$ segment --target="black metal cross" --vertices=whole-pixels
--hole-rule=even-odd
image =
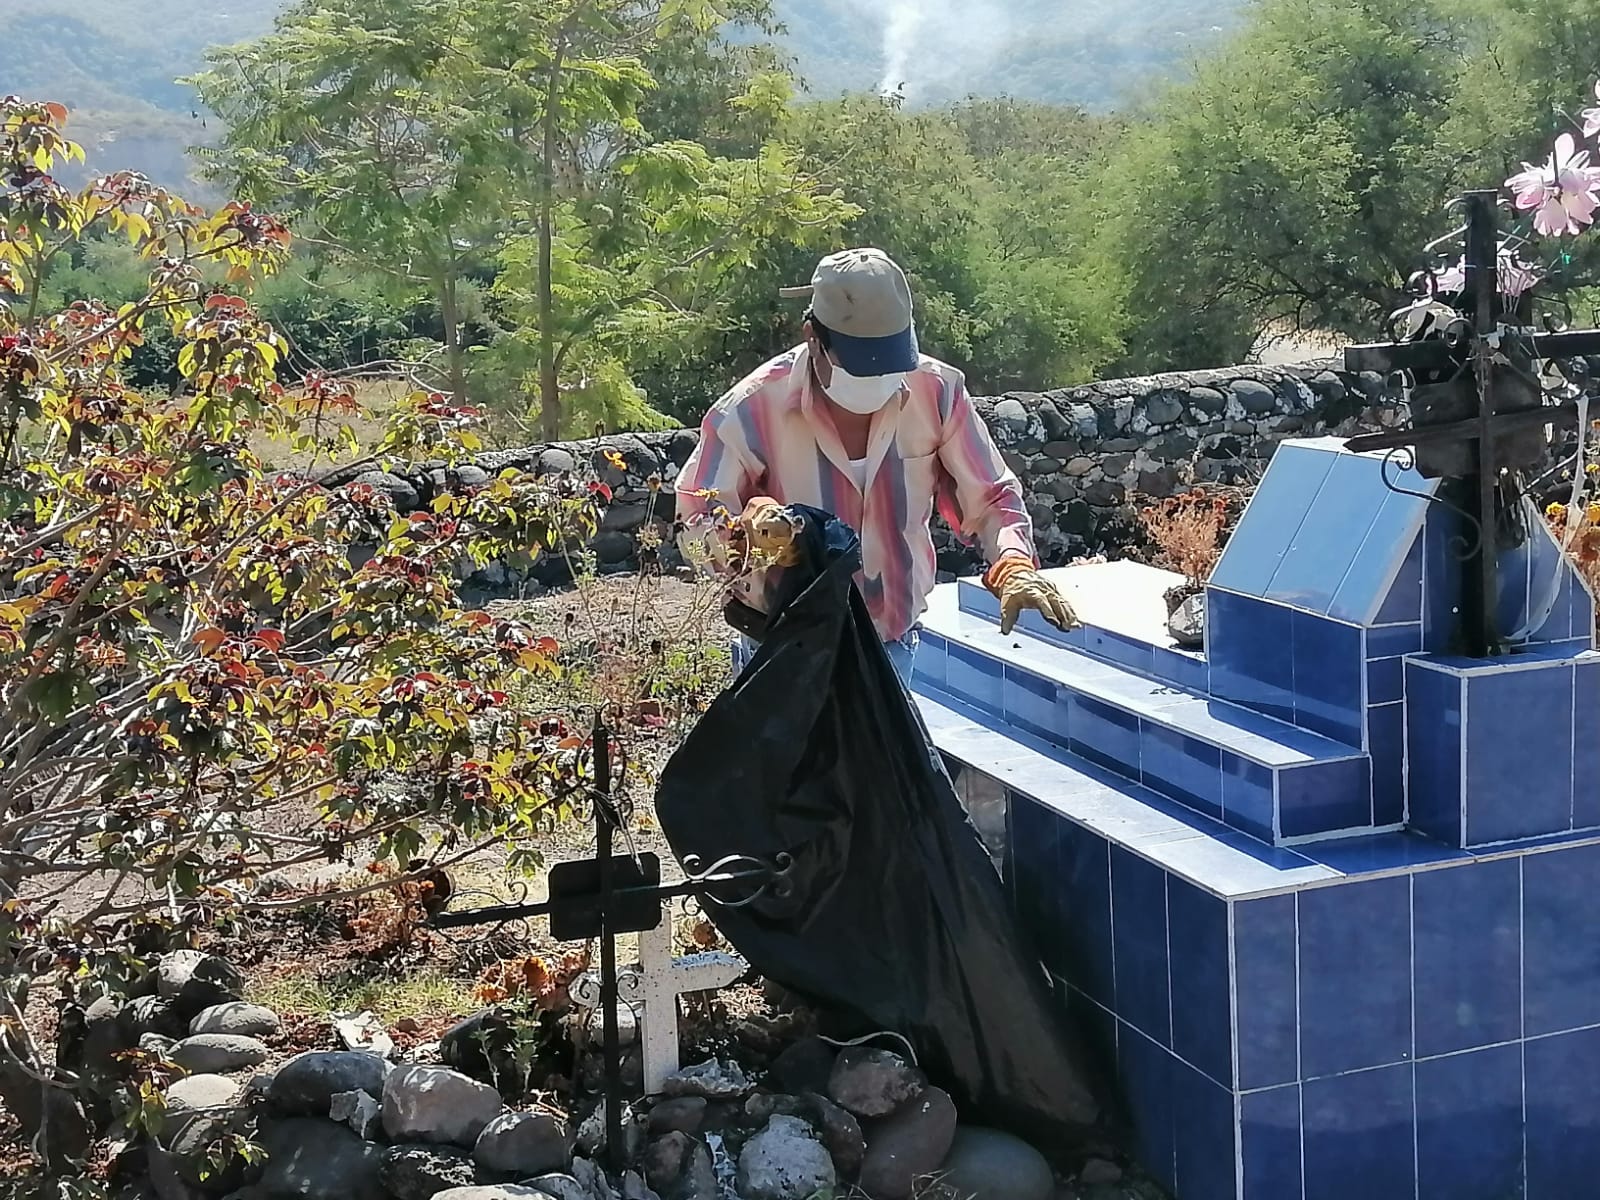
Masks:
[[[652,853],[614,856],[611,845],[622,820],[611,790],[610,733],[598,718],[593,728],[593,803],[597,856],[555,864],[548,873],[548,901],[499,905],[434,915],[429,924],[440,929],[504,922],[539,916],[549,917],[552,936],[561,941],[599,940],[601,956],[601,996],[606,1124],[606,1157],[613,1170],[623,1170],[619,987],[615,940],[618,934],[648,932],[659,927],[667,900],[694,895],[714,906],[733,908],[746,906],[765,896],[782,896],[789,890],[791,862],[785,854],[770,860],[732,855],[702,870],[692,858],[685,861],[685,879],[662,884],[660,858]]]
[[[1501,295],[1496,191],[1478,191],[1465,194],[1465,283],[1453,306],[1459,316],[1449,322],[1426,324],[1412,340],[1352,346],[1343,351],[1347,371],[1375,371],[1391,378],[1400,373],[1411,382],[1411,427],[1353,438],[1346,444],[1355,451],[1412,449],[1415,467],[1424,477],[1450,480],[1463,503],[1454,506],[1476,529],[1476,543],[1464,560],[1461,649],[1472,657],[1494,657],[1508,650],[1495,621],[1501,497],[1517,472],[1536,464],[1544,450],[1543,428],[1575,424],[1579,411],[1574,401],[1548,404],[1533,365],[1540,360],[1557,363],[1569,380],[1588,382],[1584,356],[1600,354],[1600,330],[1536,332],[1528,328],[1527,298],[1507,305]]]

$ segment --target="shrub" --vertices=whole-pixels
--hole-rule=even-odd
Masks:
[[[255,885],[274,872],[311,861],[390,862],[400,874],[374,873],[370,887],[391,889],[415,863],[442,865],[485,843],[512,841],[528,862],[532,838],[585,785],[587,741],[560,742],[503,700],[559,673],[557,645],[517,621],[466,609],[456,595],[458,575],[512,551],[555,547],[595,529],[598,485],[504,473],[479,487],[445,490],[427,511],[399,518],[383,490],[359,482],[335,488],[267,468],[251,444],[284,438],[311,461],[352,457],[354,392],[336,378],[312,373],[291,390],[277,380],[284,341],[250,304],[249,287],[285,262],[291,235],[274,217],[237,203],[207,214],[128,172],[69,191],[50,172],[83,152],[68,140],[61,106],[0,100],[0,739],[0,1091],[51,1172],[73,1173],[94,1114],[146,1128],[159,1116],[161,1062],[133,1051],[98,1076],[66,1053],[52,1058],[37,1035],[41,985],[52,984],[63,1021],[99,996],[137,993],[160,953],[243,905],[270,903]],[[149,264],[148,290],[120,306],[81,298],[56,311],[38,301],[51,259],[106,231],[126,238]],[[443,395],[418,392],[397,408],[374,458],[451,462],[476,447],[481,414]],[[131,354],[159,329],[175,340],[181,387],[142,394],[125,377]]]

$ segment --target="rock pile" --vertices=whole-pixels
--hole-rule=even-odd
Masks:
[[[397,1066],[366,1051],[310,1051],[291,1058],[270,1076],[258,1076],[243,1084],[216,1074],[194,1074],[175,1083],[168,1092],[169,1126],[149,1155],[150,1179],[156,1200],[342,1200],[424,1200],[457,1189],[487,1189],[484,1195],[501,1193],[507,1183],[524,1189],[507,1193],[585,1200],[612,1200],[610,1192],[594,1192],[574,1177],[570,1137],[555,1114],[509,1110],[494,1089],[450,1068],[417,1064]],[[234,1135],[249,1137],[264,1151],[264,1161],[248,1161],[216,1153]]]
[[[281,1022],[272,1010],[243,1001],[237,972],[215,956],[182,951],[164,957],[145,994],[119,1004],[104,1000],[88,1009],[71,1052],[79,1070],[110,1070],[118,1053],[136,1047],[154,1048],[188,1072],[167,1088],[165,1121],[143,1152],[142,1178],[118,1200],[806,1200],[832,1195],[891,1200],[1052,1200],[1056,1180],[1037,1151],[1004,1133],[962,1126],[951,1098],[902,1057],[873,1047],[837,1048],[815,1036],[778,1040],[755,1075],[737,1062],[710,1060],[669,1077],[661,1094],[631,1105],[623,1115],[623,1173],[608,1173],[604,1104],[573,1125],[563,1113],[507,1104],[500,1091],[505,1014],[481,1013],[407,1057],[445,1060],[397,1062],[366,1049],[308,1050],[261,1074]]]
[[[644,1179],[661,1200],[805,1200],[818,1195],[843,1194],[852,1186],[871,1200],[906,1200],[944,1196],[966,1200],[1050,1200],[1055,1181],[1045,1159],[1028,1145],[999,1132],[960,1127],[952,1099],[897,1054],[870,1048],[836,1049],[817,1038],[806,1038],[789,1046],[774,1064],[765,1086],[758,1086],[737,1069],[709,1062],[678,1073],[645,1115]],[[718,1158],[733,1166],[731,1189],[718,1182]]]

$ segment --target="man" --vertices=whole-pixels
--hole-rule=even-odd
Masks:
[[[971,404],[960,371],[918,352],[910,287],[902,269],[879,249],[853,249],[823,258],[807,287],[784,289],[781,295],[810,297],[802,345],[768,362],[722,397],[704,418],[699,445],[676,481],[678,513],[689,529],[718,504],[735,514],[748,542],[781,567],[791,558],[794,527],[783,506],[800,503],[832,513],[861,534],[863,562],[856,581],[901,678],[909,683],[919,621],[935,581],[936,561],[929,523],[936,506],[954,530],[980,542],[990,566],[984,581],[1001,602],[1003,631],[1009,633],[1023,608],[1035,608],[1060,629],[1077,623],[1064,597],[1040,575],[1024,495]],[[759,573],[741,582],[740,600],[764,611],[766,582]]]

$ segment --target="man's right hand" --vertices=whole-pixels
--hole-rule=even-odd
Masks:
[[[799,560],[799,550],[796,541],[803,526],[803,520],[769,497],[754,497],[747,503],[738,522],[750,548],[778,566],[787,567],[795,565]]]

